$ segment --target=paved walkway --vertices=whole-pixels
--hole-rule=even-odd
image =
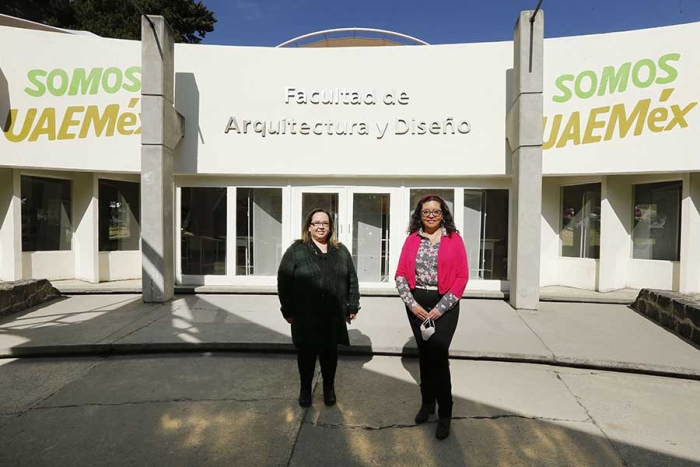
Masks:
[[[90,295],[67,296],[35,308],[0,320],[0,356],[43,356],[151,352],[228,350],[293,351],[289,325],[281,318],[277,297],[273,295],[183,295],[165,304],[143,304],[139,295],[120,294]],[[502,300],[464,299],[460,321],[451,349],[452,357],[461,358],[539,363],[641,372],[700,379],[700,350],[638,314],[626,305],[544,302],[538,311],[514,310]],[[359,317],[350,327],[351,346],[345,351],[363,354],[403,355],[415,353],[415,344],[400,300],[395,297],[363,297]]]
[[[434,440],[435,419],[417,427],[412,420],[419,403],[418,363],[415,359],[383,356],[345,356],[340,359],[336,381],[338,405],[324,407],[320,381],[316,381],[313,407],[304,410],[297,405],[298,377],[294,356],[224,352],[98,357],[0,359],[0,465],[42,467],[192,466],[307,467],[501,466],[506,467],[690,467],[699,465],[700,382],[632,374],[499,362],[455,360],[451,363],[454,404],[451,436],[445,441]]]
[[[630,304],[636,299],[640,289],[627,288],[608,292],[602,292],[559,286],[548,286],[540,288],[540,297],[542,301]],[[141,293],[141,279],[93,283],[72,279],[52,281],[53,285],[63,294],[70,295],[80,294]],[[276,286],[223,285],[205,286],[175,285],[176,293],[183,294],[276,294]],[[464,296],[469,298],[503,299],[507,297],[508,292],[475,290],[466,290]],[[361,287],[361,295],[366,296],[398,296],[395,288],[373,288]]]

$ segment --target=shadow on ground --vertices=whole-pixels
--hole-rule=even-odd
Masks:
[[[444,465],[457,466],[626,465],[671,466],[698,465],[690,461],[627,442],[609,439],[553,369],[535,377],[526,365],[452,362],[455,401],[453,435],[442,443],[434,439],[435,422],[415,427],[413,417],[420,401],[417,379],[418,361],[408,355],[400,359],[362,354],[341,357],[337,380],[338,405],[329,408],[322,405],[320,383],[316,387],[312,409],[297,407],[298,379],[294,355],[215,352],[201,354],[194,345],[190,354],[177,354],[41,359],[7,359],[0,361],[0,465],[58,466],[63,465],[136,465],[363,466]],[[143,305],[138,298],[115,296],[103,309],[70,309],[70,298],[61,302],[63,313],[51,308],[28,319],[26,312],[0,322],[0,332],[21,344],[59,332],[58,342],[70,343],[90,332],[94,342],[127,343],[153,322],[170,323],[161,330],[195,345],[204,331],[222,344],[233,330],[249,332],[250,342],[290,342],[287,325],[280,315],[278,323],[256,323],[253,304],[242,298],[227,308],[216,296],[184,297],[164,305]],[[370,338],[351,328],[351,342],[371,350]],[[484,397],[469,396],[475,386],[484,389]],[[554,391],[541,392],[541,383],[553,384]]]

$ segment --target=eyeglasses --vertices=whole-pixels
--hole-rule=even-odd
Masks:
[[[329,222],[311,222],[311,225],[317,228],[320,227],[327,227],[330,225]]]
[[[429,217],[431,215],[435,217],[438,217],[442,215],[442,210],[438,209],[430,210],[426,209],[421,211],[421,215],[425,217]]]

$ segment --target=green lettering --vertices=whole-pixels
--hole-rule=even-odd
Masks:
[[[663,77],[659,76],[656,81],[657,84],[667,84],[673,82],[677,78],[678,74],[677,69],[668,63],[670,61],[680,61],[681,55],[677,53],[671,53],[660,57],[658,64],[660,69],[666,72],[667,76]]]
[[[555,82],[556,86],[563,94],[553,96],[552,99],[554,102],[561,103],[567,102],[572,96],[572,91],[566,86],[565,81],[574,81],[574,75],[569,74],[565,74],[557,78]]]
[[[645,88],[650,86],[654,81],[656,77],[656,66],[655,62],[650,59],[642,59],[635,64],[632,73],[632,79],[635,86],[639,88]],[[648,76],[645,81],[642,81],[639,76],[640,70],[645,66],[649,68],[649,72]]]
[[[111,67],[106,69],[102,77],[102,86],[105,91],[110,94],[114,94],[120,90],[122,86],[123,77],[122,72],[119,68]],[[114,82],[110,85],[110,75],[114,75]]]
[[[103,68],[102,67],[92,68],[88,76],[86,72],[85,68],[76,68],[74,71],[69,90],[67,94],[73,96],[77,94],[86,95],[86,94],[95,95],[98,91]]]
[[[30,71],[26,74],[31,84],[33,84],[36,88],[27,87],[24,89],[25,93],[33,97],[40,97],[44,95],[46,91],[45,84],[38,80],[40,77],[44,77],[48,74],[45,70],[35,69]]]
[[[134,66],[126,69],[124,75],[125,80],[123,85],[123,89],[127,91],[134,92],[140,91],[141,87],[141,66]],[[131,83],[127,85],[127,81]]]
[[[627,88],[631,67],[631,62],[627,62],[618,67],[617,74],[614,66],[606,66],[603,70],[601,78],[599,90],[597,95],[602,96],[608,93],[612,94],[616,92],[624,92]]]
[[[49,91],[52,95],[57,96],[61,96],[65,94],[68,88],[69,84],[69,80],[68,75],[64,70],[60,69],[54,69],[48,75],[46,84]],[[59,78],[60,83],[57,87],[55,84],[55,79]]]
[[[586,99],[591,97],[595,94],[597,86],[597,77],[596,73],[592,70],[585,70],[579,74],[576,78],[575,85],[575,91],[577,96],[582,99]],[[590,78],[590,87],[586,92],[582,88],[582,82],[585,77]]]

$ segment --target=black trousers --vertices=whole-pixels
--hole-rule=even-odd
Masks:
[[[338,358],[337,345],[323,347],[309,346],[299,346],[297,350],[297,360],[301,383],[301,387],[309,389],[311,388],[317,356],[320,362],[324,387],[333,387],[336,373]]]
[[[459,301],[454,307],[443,314],[435,323],[435,333],[428,341],[424,341],[421,335],[420,328],[422,321],[407,309],[408,318],[418,347],[420,367],[420,387],[423,404],[431,404],[437,401],[438,407],[438,416],[443,417],[451,417],[453,404],[450,368],[449,367],[449,347],[455,332],[459,317]],[[428,312],[439,302],[442,296],[436,291],[420,289],[413,290],[414,299]]]

